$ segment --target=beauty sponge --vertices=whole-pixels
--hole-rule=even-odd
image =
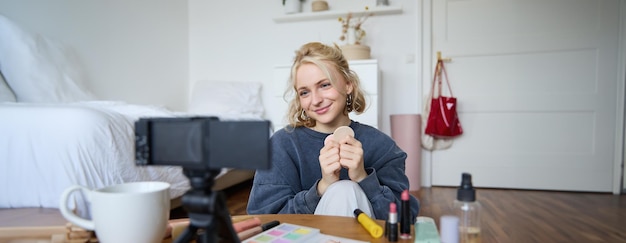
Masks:
[[[346,136],[350,136],[354,137],[355,133],[354,135],[354,130],[347,126],[341,126],[337,128],[333,134],[333,138],[338,142],[342,139],[346,137]]]

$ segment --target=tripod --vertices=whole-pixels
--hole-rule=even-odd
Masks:
[[[220,170],[205,170],[199,171],[187,169],[183,169],[185,176],[189,178],[191,189],[184,194],[182,198],[182,203],[190,218],[190,224],[173,243],[186,243],[195,240],[199,243],[209,243],[228,242],[241,243],[237,235],[232,226],[230,215],[227,209],[224,197],[221,192],[213,192],[211,188],[213,187],[215,177],[220,173]],[[205,232],[197,232],[202,229]]]

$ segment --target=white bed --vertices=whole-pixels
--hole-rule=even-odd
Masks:
[[[194,85],[189,111],[183,112],[174,112],[159,106],[129,104],[121,101],[100,101],[82,85],[79,71],[65,49],[44,37],[30,34],[22,30],[0,14],[0,96],[0,208],[45,207],[58,208],[61,193],[67,187],[77,184],[92,188],[98,188],[119,183],[137,181],[164,181],[171,184],[170,195],[175,200],[190,188],[180,166],[136,166],[134,158],[134,122],[141,117],[216,116],[223,120],[262,119],[264,110],[260,98],[261,83],[200,81]],[[235,183],[252,178],[254,172],[229,169],[223,169],[213,189],[222,189]],[[75,207],[78,214],[86,214],[88,205],[77,195]]]
[[[180,197],[189,188],[187,180],[179,167],[136,166],[134,162],[134,121],[144,116],[172,117],[173,113],[157,107],[132,105],[119,102],[81,102],[61,104],[23,103],[7,103],[0,104],[0,145],[0,208],[30,207],[44,207],[57,208],[62,191],[69,186],[77,184],[92,188],[99,188],[110,185],[135,181],[164,181],[171,184],[170,194],[172,198]],[[77,205],[78,212],[82,212],[87,205]]]

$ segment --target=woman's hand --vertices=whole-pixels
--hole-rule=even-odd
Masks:
[[[333,138],[331,134],[325,139],[324,146],[320,151],[319,161],[321,169],[322,178],[318,184],[317,189],[319,195],[323,195],[329,185],[339,180],[340,172],[341,168],[340,159],[340,148],[339,144]]]
[[[357,140],[351,136],[347,136],[339,140],[339,162],[343,168],[348,169],[348,174],[351,180],[357,183],[366,178],[367,174],[364,168],[363,150],[361,142]]]

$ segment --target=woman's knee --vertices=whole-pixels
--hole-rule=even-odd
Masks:
[[[332,184],[327,188],[326,193],[330,193],[339,192],[341,193],[349,191],[357,191],[362,192],[362,190],[358,183],[354,182],[350,180],[341,180]]]
[[[357,200],[368,200],[366,195],[358,183],[348,180],[340,180],[330,185],[325,192],[325,196],[330,196],[334,198],[334,199],[338,199],[342,198],[347,199],[353,198]]]

